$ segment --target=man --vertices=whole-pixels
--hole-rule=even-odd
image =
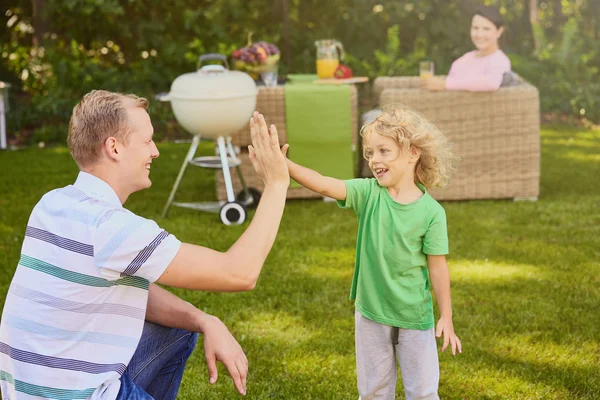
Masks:
[[[203,312],[153,283],[198,290],[223,291],[244,291],[253,289],[276,236],[284,208],[289,175],[274,126],[269,131],[262,116],[256,112],[250,122],[253,146],[249,147],[251,161],[266,185],[253,221],[245,232],[226,253],[179,241],[156,224],[122,207],[131,193],[150,187],[149,175],[152,161],[159,156],[145,98],[104,91],[92,91],[75,107],[70,121],[68,144],[80,171],[75,184],[46,193],[33,210],[28,223],[19,263],[7,295],[0,328],[0,384],[3,399],[27,398],[80,399],[175,399],[187,360],[196,344],[198,332],[202,332],[211,385],[217,378],[216,360],[223,362],[241,394],[245,394],[248,362],[240,346],[219,319]]]

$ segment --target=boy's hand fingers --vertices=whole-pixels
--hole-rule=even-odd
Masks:
[[[450,341],[450,338],[444,333],[443,345],[442,350],[444,352],[448,346]]]
[[[284,157],[287,157],[287,152],[289,148],[289,144],[285,144],[281,149],[281,151]]]
[[[436,328],[436,337],[439,338],[441,337],[443,329],[443,325],[440,323],[439,322]]]

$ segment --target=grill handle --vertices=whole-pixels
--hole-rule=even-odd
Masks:
[[[170,93],[166,92],[161,92],[155,96],[155,99],[162,102],[168,102],[172,100],[170,96]]]
[[[197,70],[201,68],[201,64],[206,61],[220,61],[224,63],[227,70],[229,70],[229,66],[228,63],[227,58],[225,55],[217,53],[207,53],[209,54],[204,54],[200,56],[199,57],[197,65]]]

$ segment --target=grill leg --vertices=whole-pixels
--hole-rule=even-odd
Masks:
[[[228,160],[227,150],[224,136],[219,136],[217,141],[218,145],[224,179],[226,190],[228,202],[235,202],[235,195],[233,189],[233,187]]]
[[[241,159],[240,161],[240,165],[236,167],[236,171],[241,183],[242,187],[243,190],[247,198],[251,197],[249,192],[240,167],[241,163]],[[236,153],[232,145],[230,136],[229,138],[228,136],[227,143],[227,147],[231,156],[232,159],[237,160],[238,160],[237,154]]]
[[[185,171],[188,165],[193,158],[199,144],[200,139],[200,135],[194,135],[192,143],[180,170],[174,185],[167,201],[163,209],[162,214],[163,219],[167,216],[168,212],[181,181]]]

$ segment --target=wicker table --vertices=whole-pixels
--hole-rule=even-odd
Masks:
[[[284,86],[271,87],[269,88],[262,86],[258,88],[256,110],[263,114],[268,124],[274,124],[277,128],[280,144],[287,143],[286,119],[285,114],[285,90]],[[244,128],[232,136],[232,144],[242,147],[240,158],[242,162],[241,167],[247,186],[255,188],[262,192],[264,188],[262,181],[255,171],[248,157],[248,153],[247,146],[251,144],[250,132],[249,128]],[[358,114],[357,91],[356,86],[350,85],[351,103],[352,132],[348,133],[352,135],[352,142],[354,147],[356,147],[358,136]],[[287,198],[318,198],[322,196],[307,189],[302,187],[288,189]],[[218,170],[216,178],[217,196],[219,200],[226,200],[226,195],[224,182],[222,172]],[[233,173],[232,177],[234,189],[237,194],[243,189],[237,174]]]

